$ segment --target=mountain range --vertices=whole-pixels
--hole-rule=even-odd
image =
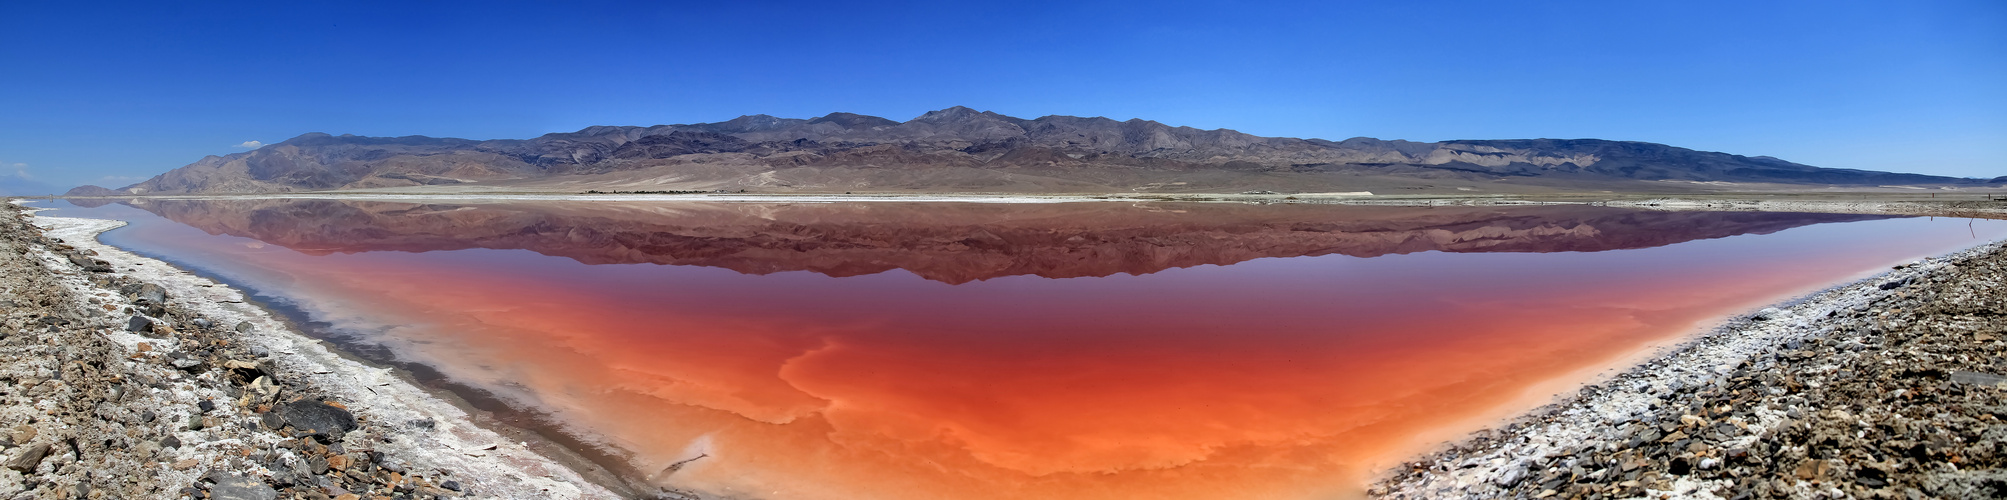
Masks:
[[[1354,138],[1341,141],[1256,136],[1226,129],[1204,130],[1146,121],[1056,115],[1025,119],[957,106],[904,121],[840,112],[806,120],[751,114],[723,122],[650,126],[598,126],[528,139],[478,140],[418,136],[372,137],[311,133],[242,153],[209,157],[125,188],[78,187],[71,196],[306,192],[319,191],[526,192],[740,191],[770,193],[901,192],[1059,193],[1382,192],[1522,192],[1559,190],[1690,191],[1750,183],[1799,186],[1986,185],[2004,181],[1815,167],[1773,158],[1700,151],[1652,143],[1588,139],[1466,140],[1427,142]]]

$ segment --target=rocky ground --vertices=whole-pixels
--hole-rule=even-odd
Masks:
[[[61,228],[48,230],[31,224],[15,204],[0,207],[0,387],[0,498],[95,498],[338,499],[483,497],[488,498],[603,498],[617,496],[515,442],[470,423],[469,415],[382,371],[338,356],[251,306],[226,288],[86,239],[118,222],[35,217],[35,223]]]
[[[1782,308],[1771,308],[1734,322],[1602,384],[1587,387],[1573,397],[1408,464],[1371,490],[1375,496],[1398,498],[2007,498],[2007,360],[2007,250],[1996,244],[1903,266],[1870,280],[1830,290]]]

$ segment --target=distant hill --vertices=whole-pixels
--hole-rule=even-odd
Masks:
[[[960,107],[929,112],[905,122],[844,112],[806,120],[753,114],[722,122],[644,127],[599,126],[523,140],[475,140],[413,136],[389,138],[312,133],[243,153],[210,157],[113,192],[119,194],[246,193],[374,189],[417,191],[539,191],[543,192],[704,190],[768,192],[1231,192],[1261,190],[1281,192],[1582,189],[1667,190],[1713,189],[1721,183],[1860,186],[1901,185],[1981,185],[1979,179],[1813,167],[1777,159],[1698,151],[1659,144],[1588,139],[1474,140],[1430,143],[1359,138],[1336,141],[1255,136],[1225,129],[1203,130],[1137,119],[1125,121],[1057,115],[1026,119]]]
[[[85,185],[70,189],[63,196],[94,197],[116,196],[121,192],[99,186],[93,185]]]

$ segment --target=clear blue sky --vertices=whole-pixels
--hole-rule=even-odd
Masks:
[[[515,139],[590,126],[706,122],[755,113],[804,118],[844,110],[905,120],[931,109],[961,105],[1029,118],[1049,114],[1142,118],[1203,128],[1229,128],[1261,135],[1339,139],[1356,136],[1429,141],[1470,138],[1597,138],[1646,141],[1747,155],[1769,155],[1820,166],[1990,177],[2007,174],[2007,2],[1992,0],[1930,2],[1602,1],[1571,2],[1317,2],[1294,4],[1131,2],[922,2],[851,6],[841,2],[576,3],[556,6],[471,2],[98,3],[9,1],[0,6],[0,173],[62,186],[95,183],[117,187],[252,141],[274,142],[307,132]]]

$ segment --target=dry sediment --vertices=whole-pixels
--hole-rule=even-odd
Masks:
[[[608,498],[616,495],[516,442],[472,423],[469,415],[382,370],[340,357],[244,300],[237,291],[95,242],[92,235],[123,223],[84,219],[35,218],[36,225],[15,205],[0,207],[0,402],[0,498],[217,498],[221,499],[504,498]]]
[[[1478,433],[1424,459],[1408,463],[1369,491],[1376,496],[1399,498],[2007,498],[2007,342],[2007,250],[1997,243],[1904,266],[1875,278],[1823,292],[1784,308],[1770,308],[1729,324],[1645,364],[1499,428]]]

